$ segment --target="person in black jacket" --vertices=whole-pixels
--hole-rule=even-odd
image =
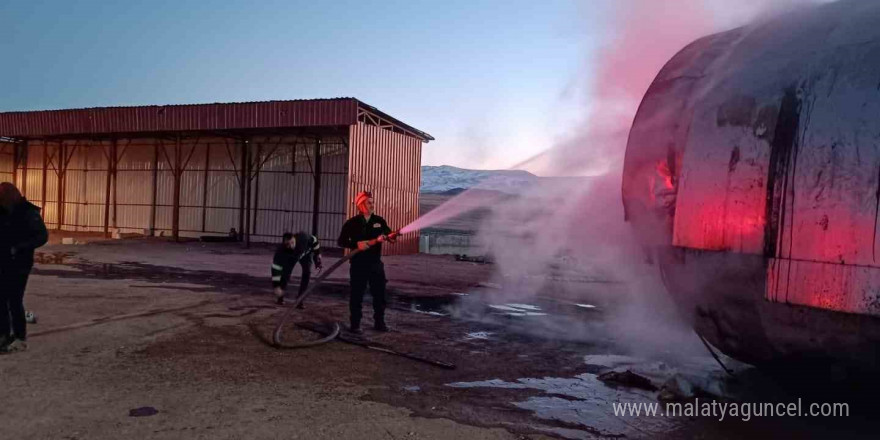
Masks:
[[[320,272],[322,268],[321,250],[318,238],[302,231],[296,234],[286,233],[282,235],[282,243],[275,252],[271,269],[272,282],[277,303],[280,305],[284,305],[284,293],[295,266],[298,261],[302,270],[298,296],[303,294],[309,285],[312,261]],[[303,308],[303,304],[299,304],[298,308]]]
[[[40,208],[27,201],[12,183],[4,182],[0,184],[0,352],[5,353],[27,350],[26,315],[23,303],[23,299],[29,275],[34,263],[34,250],[48,242],[48,232],[40,214]]]
[[[350,284],[351,288],[350,303],[350,332],[358,334],[363,333],[360,327],[362,316],[362,305],[363,297],[368,286],[373,298],[374,328],[379,331],[389,331],[385,321],[385,312],[386,302],[385,289],[387,281],[381,259],[382,247],[381,242],[370,247],[368,241],[382,237],[384,241],[392,231],[384,219],[374,213],[374,201],[370,192],[362,192],[357,195],[355,201],[360,214],[348,220],[343,226],[338,242],[339,247],[350,249],[358,249],[359,253],[350,259]],[[393,238],[387,241],[394,243]]]

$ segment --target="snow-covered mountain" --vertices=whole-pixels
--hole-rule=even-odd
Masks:
[[[526,171],[518,170],[476,170],[464,169],[445,165],[443,166],[422,166],[421,193],[436,193],[453,192],[457,189],[466,189],[478,186],[482,189],[511,193],[517,192],[536,183],[541,178]]]
[[[522,170],[475,170],[465,169],[449,166],[422,166],[422,173],[421,192],[427,194],[437,194],[454,195],[467,189],[474,188],[511,194],[518,194],[529,188],[562,188],[571,188],[577,186],[590,184],[591,178],[587,177],[541,177]]]

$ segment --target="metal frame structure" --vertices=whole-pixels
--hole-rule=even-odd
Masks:
[[[418,188],[420,181],[421,144],[434,138],[350,97],[338,99],[174,106],[102,108],[52,111],[0,113],[0,180],[13,180],[29,200],[41,206],[48,226],[55,229],[102,232],[109,237],[113,231],[162,235],[168,231],[172,237],[225,234],[235,227],[246,245],[253,241],[275,241],[284,230],[310,230],[326,247],[334,247],[339,226],[354,212],[352,200],[357,190],[370,189],[377,193],[377,210],[399,228],[418,218]],[[418,252],[418,232],[402,238],[402,246],[389,247],[389,254]]]

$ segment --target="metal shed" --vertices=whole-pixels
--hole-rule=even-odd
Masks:
[[[42,208],[47,226],[56,230],[133,233],[190,237],[215,234],[226,235],[234,227],[246,241],[275,242],[284,231],[310,230],[326,247],[335,247],[336,237],[345,219],[356,214],[352,198],[360,190],[373,190],[378,212],[395,228],[409,224],[419,216],[419,198],[421,147],[434,138],[354,98],[188,105],[122,107],[0,113],[0,181],[13,181],[30,201]],[[404,236],[396,246],[386,247],[386,253],[399,254],[418,252],[418,231]]]

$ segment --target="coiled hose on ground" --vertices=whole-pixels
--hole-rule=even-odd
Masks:
[[[280,320],[273,333],[273,343],[276,348],[282,348],[289,349],[310,347],[325,343],[334,339],[339,335],[341,328],[339,322],[333,322],[333,328],[329,335],[323,338],[317,340],[299,343],[286,343],[282,340],[283,330],[288,321],[297,309],[297,308],[316,288],[323,281],[339,267],[343,264],[351,259],[359,250],[355,250],[350,253],[339,260],[329,267],[318,277],[314,281],[297,299],[295,303],[290,307]]]

